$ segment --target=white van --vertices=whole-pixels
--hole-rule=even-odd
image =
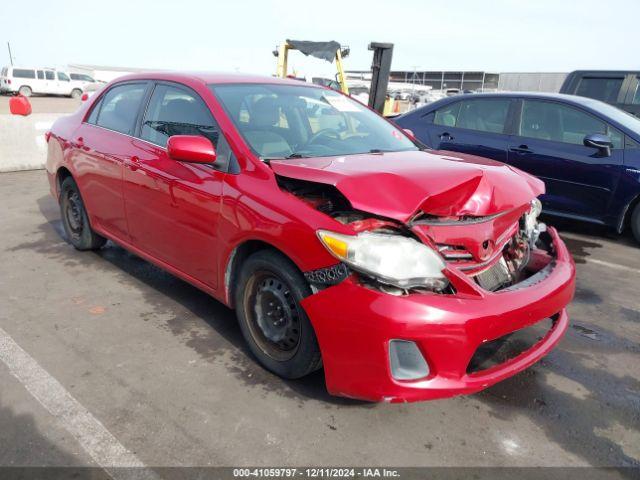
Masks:
[[[65,95],[73,98],[77,98],[81,97],[83,90],[81,83],[72,81],[67,73],[53,69],[45,68],[28,68],[7,66],[3,68],[0,73],[0,93],[19,93],[27,97],[33,94]]]

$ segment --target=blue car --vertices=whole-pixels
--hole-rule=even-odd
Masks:
[[[546,193],[541,199],[545,213],[609,226],[621,233],[626,228],[631,228],[636,239],[640,243],[640,119],[605,103],[588,98],[560,94],[516,93],[460,95],[443,99],[396,118],[396,123],[406,129],[410,129],[421,142],[434,149],[460,152],[489,158],[512,165],[542,179],[546,185]]]

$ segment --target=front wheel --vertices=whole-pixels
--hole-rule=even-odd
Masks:
[[[82,95],[82,90],[78,89],[73,89],[71,92],[70,97],[74,99],[77,99],[81,97]]]
[[[93,231],[89,222],[88,216],[78,188],[76,183],[72,177],[68,177],[62,182],[59,200],[62,221],[66,235],[72,245],[79,250],[93,250],[98,249],[106,243],[106,239]]]
[[[278,252],[265,250],[251,255],[242,266],[235,294],[236,312],[243,335],[251,351],[265,368],[284,378],[293,379],[302,377],[321,367],[321,355],[313,327],[300,303],[302,299],[311,294],[310,288],[301,273],[291,261]]]

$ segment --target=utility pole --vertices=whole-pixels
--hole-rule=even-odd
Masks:
[[[7,40],[7,45],[9,54],[10,62],[11,66],[13,66],[13,61],[11,49],[9,40],[8,42]]]

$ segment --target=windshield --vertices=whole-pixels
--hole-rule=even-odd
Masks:
[[[640,132],[640,119],[632,114],[600,101],[593,101],[597,103],[596,107],[598,111],[607,116],[612,120],[617,122],[624,127],[630,130],[634,133],[639,134]]]
[[[268,84],[225,84],[210,86],[241,134],[257,155],[264,159],[346,155],[395,151],[419,150],[417,146],[396,128],[362,105],[337,92],[315,87]]]

